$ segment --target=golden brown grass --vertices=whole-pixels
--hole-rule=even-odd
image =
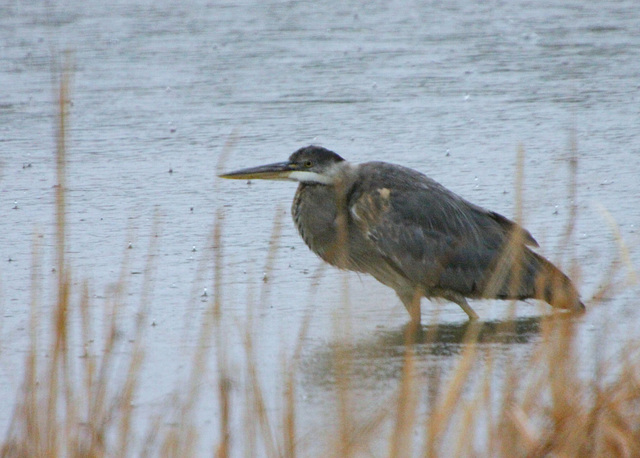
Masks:
[[[315,434],[316,444],[302,439],[308,432],[300,431],[298,399],[300,362],[312,312],[303,318],[295,348],[282,357],[282,391],[277,401],[283,408],[275,415],[269,409],[256,357],[252,310],[248,304],[244,338],[246,386],[238,391],[241,405],[232,403],[233,386],[222,324],[223,214],[218,210],[211,238],[214,248],[214,294],[200,324],[198,347],[193,354],[188,378],[165,413],[153,418],[137,418],[132,407],[138,388],[145,351],[144,326],[149,299],[146,280],[136,317],[122,317],[121,303],[126,290],[126,252],[118,285],[108,303],[106,314],[110,319],[100,351],[82,358],[80,366],[70,363],[68,346],[73,328],[68,321],[72,313],[80,317],[81,341],[88,342],[95,331],[87,283],[82,284],[78,303],[71,301],[72,270],[65,260],[65,136],[69,76],[64,72],[59,82],[56,209],[57,221],[57,297],[51,319],[52,339],[47,344],[49,358],[43,361],[38,355],[38,286],[39,254],[34,243],[30,338],[21,393],[9,429],[0,447],[1,456],[196,456],[198,440],[213,433],[216,439],[212,453],[217,456],[368,456],[584,456],[640,456],[640,361],[637,347],[628,344],[624,359],[584,361],[585,354],[575,350],[578,319],[557,313],[541,319],[539,340],[531,354],[523,359],[507,361],[499,393],[491,389],[497,372],[496,354],[482,345],[482,323],[469,325],[453,369],[426,378],[415,370],[420,357],[415,345],[428,346],[438,341],[437,326],[431,326],[418,339],[413,331],[408,333],[402,369],[394,395],[375,406],[365,420],[353,412],[355,387],[350,377],[353,364],[348,345],[338,345],[333,353],[336,393],[333,411],[337,413],[338,435]],[[194,418],[204,379],[214,382],[220,416],[218,432],[198,430]],[[112,377],[116,369],[117,319],[135,320],[135,344],[128,357],[125,377]],[[631,266],[625,245],[619,236],[620,254],[605,274],[601,288],[587,306],[597,308],[603,298],[617,293],[620,266]],[[271,273],[279,236],[280,220],[276,218],[264,270]],[[569,194],[575,197],[576,151],[572,144],[570,162],[573,171]],[[570,245],[576,215],[573,211],[565,233],[565,245]],[[580,375],[578,368],[591,362],[596,369],[591,377]],[[336,324],[336,333],[349,336],[349,321]],[[215,349],[215,367],[208,368],[210,341]],[[134,432],[134,423],[145,425],[146,432],[141,439]],[[233,419],[243,418],[243,429],[233,430]],[[150,255],[144,275],[151,276],[154,266]],[[259,299],[264,301],[269,292],[266,283]],[[314,298],[317,282],[312,282],[310,296]],[[516,324],[506,319],[506,328]],[[477,362],[482,351],[483,365]]]

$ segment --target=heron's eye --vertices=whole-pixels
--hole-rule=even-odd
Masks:
[[[309,168],[312,167],[313,164],[311,160],[308,160],[304,162],[304,166],[305,168]]]

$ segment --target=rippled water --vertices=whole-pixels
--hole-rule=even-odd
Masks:
[[[515,215],[516,150],[525,149],[524,220],[547,256],[567,267],[574,259],[576,280],[587,301],[598,288],[619,251],[614,231],[619,230],[633,265],[638,266],[640,171],[640,12],[635,2],[522,2],[504,2],[185,2],[5,2],[0,8],[0,160],[0,391],[6,408],[0,409],[0,431],[10,422],[11,402],[19,391],[28,339],[29,305],[35,293],[41,312],[42,352],[46,353],[48,312],[54,299],[55,94],[53,80],[67,50],[73,64],[68,139],[68,260],[77,291],[88,280],[97,337],[122,270],[129,289],[122,308],[123,355],[131,351],[127,341],[139,306],[149,246],[153,240],[147,343],[143,382],[135,407],[142,418],[167,404],[198,343],[197,331],[213,293],[213,243],[211,235],[217,209],[222,209],[223,301],[232,371],[243,372],[242,336],[249,316],[267,397],[278,399],[283,357],[291,354],[303,317],[311,311],[312,319],[303,351],[300,402],[315,413],[299,416],[302,425],[312,432],[335,396],[327,363],[347,314],[360,403],[368,407],[393,393],[402,363],[402,333],[408,316],[392,292],[371,279],[328,269],[314,278],[321,262],[302,245],[288,216],[294,184],[222,182],[215,177],[219,171],[283,160],[301,145],[319,143],[354,161],[387,160],[419,169],[471,201],[511,217]],[[611,354],[636,336],[640,317],[635,306],[638,286],[627,288],[586,315],[580,332],[585,353],[607,336]],[[441,321],[450,332],[418,352],[425,371],[451,365],[459,351],[465,316],[454,304],[424,304],[423,322]],[[499,341],[504,353],[528,354],[537,338],[537,317],[548,309],[522,303],[516,336]],[[572,134],[577,146],[577,226],[569,245],[563,237],[571,207],[569,162]],[[472,305],[485,320],[506,320],[508,307],[504,303],[483,300]],[[196,413],[200,425],[215,431],[217,408],[210,395]],[[265,268],[274,220],[282,220],[273,267]],[[38,246],[38,288],[32,288],[32,257]],[[220,161],[225,142],[230,142],[228,159]]]

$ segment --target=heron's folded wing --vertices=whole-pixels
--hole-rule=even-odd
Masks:
[[[354,222],[380,253],[398,271],[413,283],[422,285],[426,288],[438,288],[455,290],[463,294],[476,294],[486,278],[490,266],[508,237],[507,226],[519,227],[509,220],[469,203],[434,182],[433,186],[410,190],[390,188],[371,189],[362,193],[352,201],[350,212]]]

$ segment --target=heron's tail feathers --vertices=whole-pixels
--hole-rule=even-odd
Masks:
[[[585,311],[585,306],[581,300],[578,292],[570,279],[559,269],[544,257],[534,252],[528,250],[527,256],[530,260],[531,266],[534,267],[533,286],[533,298],[542,300],[554,307],[579,312]]]
[[[585,311],[585,306],[581,301],[577,290],[569,278],[559,269],[544,257],[524,246],[524,251],[508,252],[498,263],[492,279],[485,291],[486,297],[496,297],[504,299],[522,299],[533,298],[545,301],[553,307],[575,311]]]

